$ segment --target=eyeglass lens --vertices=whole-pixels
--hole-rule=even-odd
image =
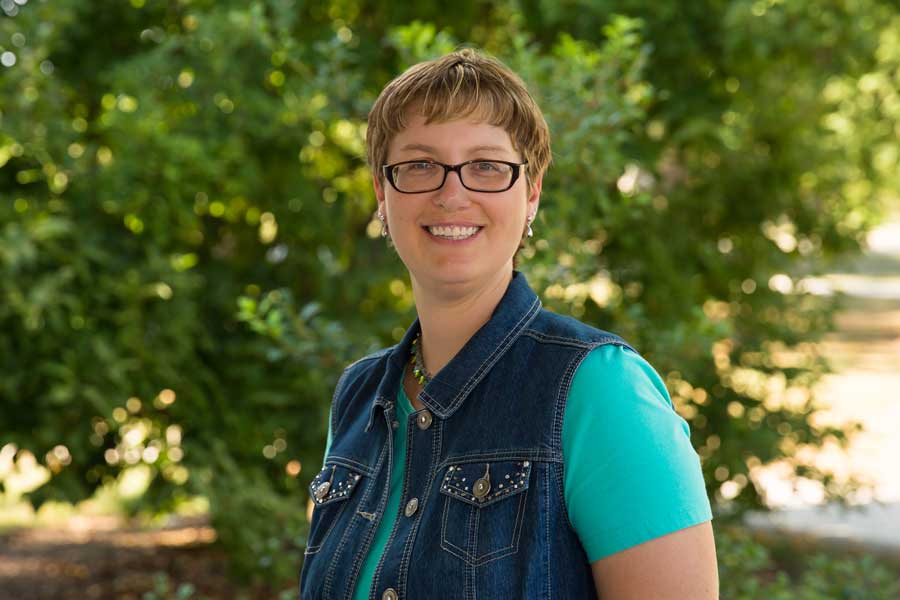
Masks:
[[[480,161],[463,165],[460,172],[461,181],[464,186],[475,191],[498,191],[509,187],[513,174],[513,167],[505,163],[488,161]],[[405,192],[412,192],[429,191],[441,187],[445,176],[445,168],[438,164],[427,162],[413,162],[394,166],[392,172],[394,183],[398,190]]]

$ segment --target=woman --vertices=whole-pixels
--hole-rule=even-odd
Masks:
[[[315,505],[301,579],[301,598],[461,599],[504,598],[705,599],[717,597],[717,574],[709,505],[686,423],[675,413],[659,375],[620,338],[542,309],[539,299],[512,265],[519,246],[531,233],[550,152],[547,124],[521,80],[497,60],[468,49],[413,66],[385,87],[370,113],[367,141],[380,220],[410,275],[418,316],[398,345],[359,360],[344,371],[334,393],[324,466],[309,487]]]

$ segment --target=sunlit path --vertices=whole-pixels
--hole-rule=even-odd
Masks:
[[[819,279],[813,284],[823,293],[842,294],[842,308],[836,319],[837,331],[822,343],[835,372],[824,377],[817,387],[817,397],[825,408],[817,422],[832,424],[859,421],[865,427],[846,451],[828,445],[815,455],[815,463],[834,472],[839,478],[853,473],[871,483],[871,489],[848,499],[859,508],[848,512],[836,506],[820,507],[821,490],[813,485],[794,488],[779,476],[779,468],[773,468],[759,475],[771,504],[786,509],[771,514],[753,516],[750,522],[761,527],[779,527],[820,537],[900,550],[900,468],[897,461],[900,456],[900,218],[895,217],[869,234],[867,252],[840,272]]]

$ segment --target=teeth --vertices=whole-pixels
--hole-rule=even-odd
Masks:
[[[429,232],[433,235],[440,237],[459,240],[468,238],[478,232],[479,227],[439,226],[434,227],[428,227]]]

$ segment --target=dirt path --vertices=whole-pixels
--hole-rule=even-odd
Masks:
[[[160,573],[168,576],[171,596],[163,595],[160,600],[176,597],[174,592],[182,582],[194,585],[197,593],[192,598],[267,600],[279,597],[275,591],[267,589],[237,590],[229,583],[224,557],[209,546],[215,538],[214,530],[201,520],[183,521],[162,530],[144,531],[123,527],[117,519],[76,517],[63,529],[25,529],[0,536],[0,600],[141,600],[144,593],[156,589]]]
[[[749,521],[757,527],[782,529],[832,540],[842,540],[900,554],[900,367],[900,214],[869,235],[869,251],[838,272],[828,275],[815,283],[818,288],[841,294],[842,308],[836,318],[837,331],[825,340],[823,348],[836,371],[822,379],[817,389],[817,397],[827,408],[821,415],[821,423],[861,422],[864,428],[847,452],[829,447],[816,455],[816,463],[836,472],[840,476],[855,473],[873,483],[872,493],[850,499],[861,509],[849,512],[834,506],[813,506],[821,499],[817,488],[793,490],[775,475],[767,479],[766,488],[771,498],[786,510],[766,515],[753,515]]]

